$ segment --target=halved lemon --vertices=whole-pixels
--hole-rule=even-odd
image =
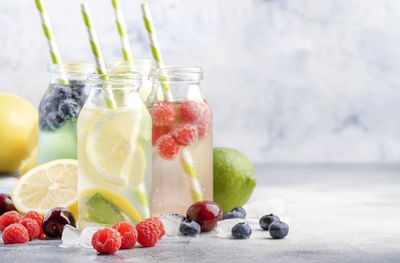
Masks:
[[[82,208],[86,207],[90,219],[99,223],[111,225],[118,221],[123,221],[128,219],[123,217],[123,213],[128,216],[137,223],[141,222],[143,220],[142,218],[134,206],[126,199],[120,195],[114,192],[105,189],[99,188],[91,188],[84,190],[79,193],[79,202],[82,202]]]
[[[69,208],[77,217],[77,176],[78,164],[76,160],[68,159],[60,159],[43,164],[29,171],[18,180],[12,191],[12,199],[17,210],[23,214],[33,210],[42,215],[54,207],[62,207]]]
[[[146,165],[146,160],[143,148],[140,144],[138,140],[140,133],[141,125],[143,114],[140,110],[135,111],[131,110],[114,110],[109,112],[102,118],[96,122],[88,133],[86,149],[88,157],[99,176],[109,183],[121,186],[129,186],[135,188],[143,181]]]

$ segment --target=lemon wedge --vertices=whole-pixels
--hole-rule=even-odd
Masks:
[[[142,218],[134,206],[126,199],[120,195],[114,192],[105,189],[99,188],[91,188],[84,190],[79,193],[79,202],[82,202],[82,209],[87,210],[88,215],[90,220],[103,224],[112,225],[119,221],[129,220],[130,219],[123,216],[126,215],[131,219],[137,223],[141,222],[143,220]]]
[[[78,164],[76,160],[68,159],[61,159],[49,162],[36,167],[29,171],[23,176],[18,181],[14,187],[12,193],[12,199],[17,210],[23,214],[33,210],[42,215],[54,207],[62,207],[69,208],[76,217],[77,215],[77,176]]]

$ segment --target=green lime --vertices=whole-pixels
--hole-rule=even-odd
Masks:
[[[86,204],[88,208],[89,219],[102,224],[112,225],[125,219],[121,213],[118,207],[112,202],[103,197],[100,193],[96,193],[88,200]]]
[[[214,189],[214,201],[218,203],[222,208],[225,213],[235,207],[244,205],[250,197],[256,184],[255,170],[252,164],[245,155],[237,150],[223,147],[215,147],[213,152],[214,158],[213,156]]]

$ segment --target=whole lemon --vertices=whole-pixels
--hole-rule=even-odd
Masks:
[[[223,209],[224,213],[229,211],[235,207],[244,205],[250,197],[256,185],[255,171],[253,166],[246,156],[237,150],[224,147],[215,147],[213,153],[214,195],[214,201],[218,203]]]
[[[24,99],[15,95],[6,93],[0,93],[0,173],[13,173],[17,171],[22,161],[30,156],[31,151],[37,146],[38,140],[38,113],[35,107],[30,103]]]

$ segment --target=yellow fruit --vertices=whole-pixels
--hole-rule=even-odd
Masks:
[[[15,95],[6,93],[0,93],[0,173],[13,173],[17,171],[20,166],[22,160],[26,159],[37,145],[38,141],[38,113],[34,106],[24,99]]]
[[[31,210],[35,211],[42,215],[54,207],[62,207],[69,208],[76,217],[77,215],[77,176],[78,164],[76,160],[64,159],[60,159],[43,164],[31,170],[19,179],[13,189],[11,197],[18,211],[24,214]]]
[[[143,181],[146,165],[146,161],[143,149],[139,142],[136,141],[140,131],[140,123],[142,119],[142,110],[135,113],[129,110],[124,110],[120,111],[116,110],[105,116],[93,126],[93,129],[88,132],[87,151],[88,156],[99,176],[108,182],[121,186],[131,185],[129,186],[135,188]]]
[[[96,194],[99,194],[109,202],[112,201],[116,205],[125,213],[130,217],[137,223],[141,222],[143,220],[138,212],[134,206],[126,199],[120,195],[111,191],[105,190],[107,189],[95,188],[90,188],[92,189],[87,189],[79,193],[79,199],[82,200],[86,200]],[[110,217],[115,216],[110,214],[108,216]],[[103,211],[96,210],[100,213]]]
[[[37,166],[38,166],[38,147],[35,147],[32,151],[30,155],[27,159],[23,160],[19,169],[20,175],[23,175],[29,171]]]

